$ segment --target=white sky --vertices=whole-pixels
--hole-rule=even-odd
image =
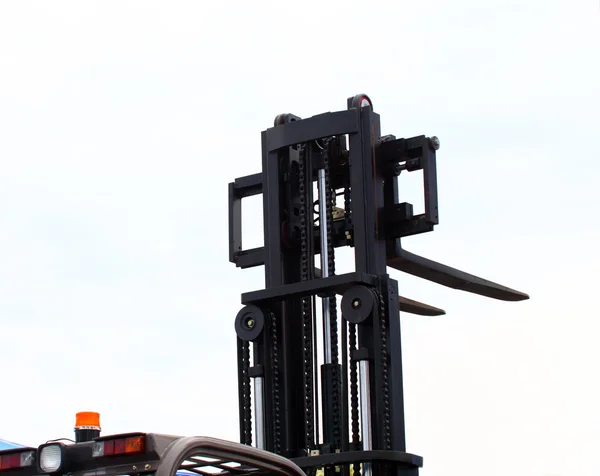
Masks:
[[[383,132],[400,136],[439,135],[442,145],[438,158],[441,223],[436,232],[405,241],[407,249],[532,294],[528,303],[505,303],[447,289],[392,271],[404,295],[445,308],[449,315],[434,319],[403,315],[403,328],[408,450],[425,457],[423,476],[489,475],[540,476],[597,475],[600,438],[600,351],[598,347],[599,200],[600,6],[597,1],[370,1],[235,2],[75,1],[32,2],[20,0],[0,4],[0,437],[29,444],[71,435],[75,411],[99,410],[105,434],[137,430],[237,438],[237,403],[233,320],[240,307],[239,294],[263,287],[262,270],[237,271],[227,256],[227,182],[260,170],[260,134],[281,111],[305,116],[346,108],[345,98],[366,91],[381,115]]]

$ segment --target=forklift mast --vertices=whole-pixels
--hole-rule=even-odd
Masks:
[[[347,100],[347,109],[302,119],[292,114],[278,114],[272,127],[262,132],[262,172],[229,183],[229,259],[241,269],[264,265],[265,289],[241,294],[242,307],[234,321],[237,336],[240,442],[290,459],[309,475],[323,467],[326,475],[335,472],[353,476],[388,474],[417,475],[423,458],[407,452],[405,434],[400,311],[422,315],[441,315],[444,310],[400,296],[397,282],[388,275],[388,266],[445,286],[501,300],[516,301],[528,299],[528,295],[405,251],[400,240],[405,237],[432,231],[439,221],[436,167],[436,153],[441,144],[436,137],[397,138],[391,135],[381,136],[380,118],[368,96],[361,94]],[[249,249],[242,247],[242,199],[261,194],[263,205],[264,247]],[[424,187],[424,212],[416,214],[412,204],[400,201],[399,174],[422,172]],[[336,273],[336,252],[342,247],[354,248],[354,264],[350,272]]]

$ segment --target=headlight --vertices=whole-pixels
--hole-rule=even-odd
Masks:
[[[50,444],[40,446],[38,452],[38,462],[40,470],[45,473],[54,473],[63,468],[65,451],[64,445],[60,443],[52,443]]]

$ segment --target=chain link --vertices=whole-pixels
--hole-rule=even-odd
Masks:
[[[356,324],[349,324],[349,343],[350,365],[350,384],[351,408],[352,443],[357,450],[360,443],[359,413],[358,386],[357,363],[352,357],[353,352],[357,346],[357,328]],[[354,464],[354,476],[360,476],[360,464]]]
[[[242,341],[242,389],[243,411],[243,442],[247,445],[252,445],[252,412],[251,391],[251,387],[249,374],[250,358],[250,343],[246,341]]]
[[[273,424],[274,438],[274,452],[277,454],[281,454],[281,427],[280,414],[279,363],[278,332],[277,320],[274,313],[270,311],[271,323],[271,330],[272,350],[271,354],[272,376],[273,380],[272,391],[274,408],[273,409],[273,416],[274,420]]]
[[[311,303],[309,297],[303,297],[301,301],[301,307],[303,331],[303,367],[305,406],[305,446],[307,451],[313,450],[314,446],[314,401],[313,390],[314,386],[313,375],[313,358],[312,337],[313,332],[311,314]],[[309,253],[309,227],[313,223],[306,218],[309,211],[308,190],[306,190],[306,147],[303,143],[300,147],[299,166],[300,223],[301,243],[301,281],[307,281],[309,277]]]
[[[387,311],[386,300],[382,291],[382,290],[378,292],[379,306],[379,313],[381,337],[381,369],[383,401],[384,410],[383,411],[384,449],[387,450],[391,449],[391,421],[389,395],[388,362],[387,333]]]

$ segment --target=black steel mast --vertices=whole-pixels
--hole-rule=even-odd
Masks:
[[[407,252],[401,248],[401,237],[432,231],[438,223],[436,161],[439,139],[422,136],[406,139],[380,135],[380,118],[366,94],[348,99],[347,109],[303,119],[288,113],[277,116],[273,127],[262,132],[262,173],[237,179],[229,185],[230,224],[230,261],[242,268],[264,265],[266,289],[242,294],[243,307],[235,321],[238,342],[240,441],[291,458],[309,474],[322,467],[327,473],[360,474],[417,474],[423,458],[406,452],[403,394],[401,338],[399,311],[425,315],[445,314],[443,310],[399,296],[398,283],[387,274],[388,266],[446,286],[498,299],[513,301],[528,299],[527,295]],[[247,250],[242,249],[241,199],[263,193],[264,247]],[[422,170],[424,181],[425,212],[415,216],[412,204],[399,201],[398,175]],[[351,273],[335,274],[335,249],[344,246],[354,247],[355,268]]]

